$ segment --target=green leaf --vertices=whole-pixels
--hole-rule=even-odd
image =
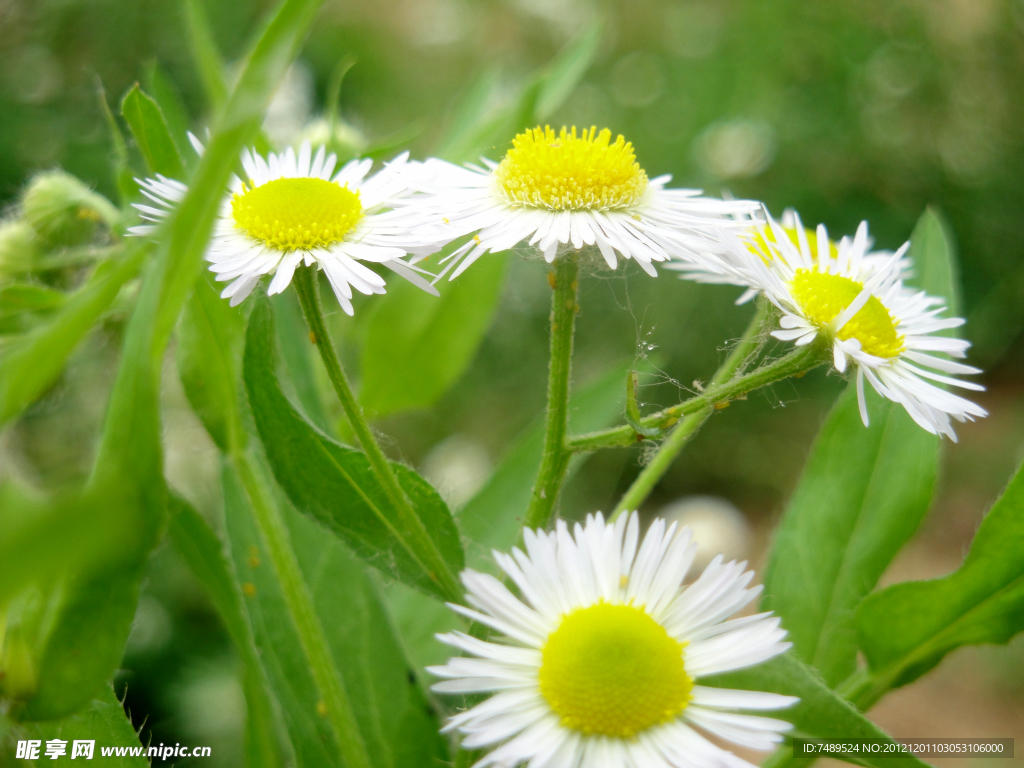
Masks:
[[[319,359],[315,352],[316,348],[310,340],[309,331],[296,295],[294,291],[286,291],[271,298],[278,324],[278,333],[282,355],[288,375],[287,379],[293,384],[298,403],[308,419],[321,430],[330,435],[333,431],[329,425],[315,371]]]
[[[339,535],[357,555],[389,575],[444,599],[445,595],[422,565],[423,560],[398,533],[402,529],[396,512],[362,452],[338,444],[309,423],[286,398],[276,377],[276,339],[272,309],[265,299],[259,302],[250,317],[244,360],[244,378],[254,419],[274,475],[297,509]],[[458,531],[443,500],[427,482],[407,467],[394,462],[395,473],[442,556],[455,574],[463,569],[463,556]]]
[[[1024,627],[1024,471],[1020,469],[983,520],[962,566],[947,577],[921,582],[905,582],[891,586],[865,599],[858,609],[856,617],[858,637],[872,675],[882,688],[896,687],[910,682],[937,665],[946,653],[960,646],[984,643],[1005,643]]]
[[[66,756],[58,760],[70,759],[75,740],[95,741],[93,759],[107,766],[118,768],[147,768],[150,764],[144,755],[145,749],[111,687],[104,686],[81,712],[58,721],[19,724],[10,728],[0,743],[4,755],[14,758],[17,740],[41,740],[40,759],[29,761],[16,761],[23,765],[45,766],[53,764],[53,760],[45,757],[45,742],[56,738],[67,742]],[[102,757],[101,747],[117,747],[138,750],[135,755]]]
[[[948,224],[935,208],[928,207],[918,221],[912,234],[909,254],[915,265],[915,274],[910,281],[931,295],[945,298],[950,315],[959,316],[962,306],[959,283],[959,270],[951,230]],[[955,329],[948,329],[943,335],[955,335]]]
[[[496,309],[505,272],[507,255],[499,254],[482,259],[455,282],[447,283],[441,297],[435,297],[404,281],[397,281],[389,290],[370,320],[362,356],[361,402],[370,414],[378,417],[404,410],[426,407],[435,403],[466,369],[491,323]]]
[[[246,728],[247,759],[246,764],[249,768],[271,768],[282,764],[280,750],[275,739],[276,724],[266,676],[261,664],[238,580],[224,550],[223,544],[199,513],[180,497],[172,495],[169,502],[170,512],[169,533],[176,549],[202,584],[225,624],[244,666],[243,681],[248,716]]]
[[[539,465],[543,442],[543,414],[540,414],[514,442],[488,481],[459,512],[459,528],[471,543],[467,551],[470,567],[493,569],[490,554],[492,549],[507,551],[516,543]],[[571,432],[580,433],[601,429],[611,424],[623,411],[624,390],[622,384],[627,368],[623,366],[615,366],[612,371],[571,395],[569,406]],[[575,473],[587,455],[577,455],[570,464],[566,481]]]
[[[179,91],[161,66],[158,61],[154,60],[146,65],[146,84],[149,91],[161,110],[175,145],[180,150],[188,147],[189,115]],[[185,165],[190,165],[186,160]]]
[[[150,250],[148,244],[136,241],[122,257],[100,264],[85,285],[65,300],[63,306],[48,323],[37,327],[5,348],[0,366],[0,425],[4,424],[37,399],[54,381],[63,369],[69,355],[101,315],[110,305],[124,284],[138,274]]]
[[[535,107],[535,119],[540,122],[547,120],[564,102],[571,94],[590,67],[602,37],[603,25],[600,21],[593,21],[569,47],[552,62],[542,83]]]
[[[182,180],[185,176],[184,167],[177,147],[171,135],[162,111],[158,103],[142,91],[137,82],[128,92],[122,100],[121,111],[144,158],[151,173],[160,174],[173,179]]]
[[[177,332],[177,359],[179,375],[190,404],[219,448],[226,453],[245,444],[245,437],[238,406],[241,372],[241,356],[244,340],[244,318],[240,309],[231,307],[229,302],[220,298],[209,273],[205,272],[197,278],[195,287],[183,310]]]
[[[107,100],[106,93],[101,82],[97,77],[97,95],[111,139],[114,152],[113,169],[120,202],[123,207],[136,198],[138,191],[138,185],[134,180],[129,161],[129,155],[125,138]]]
[[[133,621],[146,559],[137,555],[125,563],[115,562],[96,571],[89,571],[72,579],[65,587],[66,596],[38,660],[39,680],[36,692],[27,702],[21,717],[25,720],[51,720],[67,716],[83,707],[112,675],[120,664]],[[151,545],[151,539],[143,543]]]
[[[828,684],[835,686],[855,671],[856,643],[853,612],[859,602],[867,595],[903,544],[913,535],[932,498],[937,468],[938,438],[917,426],[902,407],[867,391],[870,428],[863,425],[859,412],[855,386],[852,382],[837,402],[818,435],[799,484],[776,531],[765,579],[764,609],[778,612],[798,656],[819,670]]]
[[[284,499],[280,499],[294,550],[315,602],[318,615],[331,644],[332,654],[354,708],[358,723],[375,768],[424,768],[446,759],[445,742],[438,732],[439,725],[404,658],[372,581],[366,577],[363,567],[345,547],[319,525],[294,511]],[[247,606],[262,661],[283,712],[299,768],[329,768],[342,765],[340,759],[326,745],[330,743],[328,722],[318,711],[318,696],[277,582],[238,481],[230,472],[224,473],[227,526],[235,566],[245,588]]]
[[[772,714],[793,724],[794,728],[786,737],[830,739],[882,739],[892,744],[890,737],[829,687],[814,671],[789,652],[769,661],[749,668],[701,679],[699,684],[723,688],[769,692],[799,697],[800,701],[792,707]],[[879,768],[924,768],[928,765],[914,756],[893,757],[883,754],[863,758],[862,764]],[[771,762],[777,768],[786,763],[807,764],[811,761],[790,758],[784,762]],[[791,748],[785,746],[780,749],[791,753]]]
[[[185,0],[185,14],[188,37],[194,60],[210,107],[215,110],[220,108],[227,97],[227,88],[225,84],[225,70],[224,63],[216,45],[206,12],[201,0]]]
[[[94,468],[84,495],[77,501],[94,516],[79,515],[71,528],[90,525],[110,541],[126,543],[113,560],[95,572],[78,574],[54,631],[36,699],[29,706],[35,716],[49,716],[96,691],[112,675],[120,659],[111,649],[123,648],[131,625],[143,563],[161,534],[166,508],[166,494],[163,480],[159,410],[160,374],[164,351],[185,299],[193,286],[227,179],[244,141],[255,132],[274,87],[296,51],[318,5],[317,0],[287,0],[263,32],[223,113],[188,191],[164,232],[158,257],[148,272],[126,333],[121,365],[115,383]],[[61,544],[49,557],[64,555],[73,561],[76,555],[67,530],[52,528],[63,516],[51,513],[42,517]],[[40,521],[34,520],[22,530],[31,534]]]

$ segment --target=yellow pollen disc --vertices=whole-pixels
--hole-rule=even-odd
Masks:
[[[499,195],[511,204],[558,210],[614,210],[627,208],[639,202],[648,186],[648,176],[636,162],[632,146],[621,135],[611,144],[611,132],[607,128],[597,133],[595,126],[577,136],[575,126],[568,132],[564,126],[557,136],[550,127],[537,127],[516,136],[510,149],[494,172],[495,187]]]
[[[362,219],[363,211],[358,192],[352,192],[347,187],[317,178],[278,178],[260,186],[243,186],[243,190],[233,195],[231,201],[233,218],[236,227],[255,239],[280,251],[308,250],[327,247],[341,240]]]
[[[760,258],[767,264],[773,259],[773,249],[768,245],[777,243],[774,232],[770,227],[760,226],[751,230],[749,237],[749,250]],[[818,255],[816,231],[805,228],[804,231],[813,254]],[[782,228],[795,248],[799,249],[798,233],[796,228],[784,227]],[[834,258],[838,257],[838,249],[834,241],[829,240],[829,257]]]
[[[853,302],[863,288],[862,284],[845,277],[800,268],[796,273],[790,287],[794,298],[799,304],[808,320],[821,327],[825,327]],[[860,341],[863,351],[878,357],[891,358],[898,356],[904,349],[904,338],[896,329],[897,322],[888,310],[877,297],[871,296],[866,303],[840,330],[837,335],[842,340],[854,338]]]
[[[669,636],[665,629],[642,610],[631,606],[599,603],[567,615],[557,630],[550,635],[543,649],[539,680],[541,692],[565,727],[585,733],[628,738],[652,726],[673,719],[686,707],[691,698],[693,682],[683,666],[683,644]]]

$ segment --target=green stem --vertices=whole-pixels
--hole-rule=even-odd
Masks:
[[[727,382],[710,385],[702,394],[643,418],[639,422],[646,427],[670,427],[682,417],[697,413],[710,406],[724,408],[733,400],[761,387],[792,376],[804,373],[825,361],[817,345],[813,344],[798,349],[752,372],[738,376]],[[629,424],[572,437],[567,443],[569,450],[576,452],[588,451],[607,447],[632,445],[642,439]]]
[[[578,309],[579,267],[578,255],[573,251],[557,257],[552,274],[554,291],[552,301],[550,341],[550,360],[544,442],[540,467],[524,522],[524,527],[544,529],[548,524],[572,454],[566,447],[565,440],[567,428],[569,387],[575,320]]]
[[[420,560],[429,577],[438,584],[451,600],[461,603],[463,593],[458,581],[434,543],[399,483],[391,464],[380,447],[351,388],[335,350],[325,323],[319,295],[319,286],[316,268],[302,266],[296,270],[293,281],[313,340],[316,344],[322,360],[350,424],[378,480],[397,512],[401,527],[400,534]]]
[[[724,408],[733,397],[772,382],[806,371],[825,361],[817,345],[813,344],[798,349],[783,357],[745,376],[740,376],[727,383],[720,383],[722,370],[718,371],[712,381],[716,385],[709,388],[708,395],[699,408],[685,417],[658,448],[652,459],[638,476],[615,508],[610,519],[615,520],[622,512],[636,510],[650,494],[686,445],[691,440],[714,410]],[[722,367],[736,370],[740,363],[731,360],[731,356]],[[750,346],[743,352],[741,348],[747,346],[741,343],[734,351],[737,355],[750,353]]]
[[[326,636],[290,541],[290,536],[279,509],[271,497],[267,484],[250,454],[242,449],[231,453],[232,462],[245,489],[280,585],[288,611],[293,621],[328,719],[333,729],[346,768],[371,768],[371,761],[357,723],[352,705],[334,661]]]

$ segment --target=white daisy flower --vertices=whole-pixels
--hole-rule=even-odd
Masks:
[[[870,253],[866,222],[862,222],[853,239],[843,238],[834,249],[822,224],[814,234],[815,248],[796,216],[795,239],[782,226],[768,215],[771,238],[762,238],[764,249],[750,248],[750,242],[733,237],[731,263],[735,273],[748,286],[763,293],[782,311],[781,328],[771,335],[803,346],[823,336],[831,347],[835,368],[843,373],[851,361],[856,367],[856,380],[862,421],[869,422],[864,395],[865,378],[880,395],[902,405],[919,425],[931,433],[946,435],[956,441],[949,417],[961,422],[988,415],[981,407],[931,382],[979,391],[985,387],[943,374],[977,374],[981,370],[945,358],[964,358],[970,342],[935,334],[964,324],[963,318],[940,318],[946,310],[943,300],[906,287],[901,279],[909,266],[906,258],[909,242],[890,255]]]
[[[315,265],[326,274],[343,309],[351,316],[353,289],[365,294],[385,293],[385,280],[360,262],[379,263],[436,296],[438,291],[418,273],[424,272],[402,260],[407,254],[420,258],[435,252],[446,242],[448,231],[426,219],[416,208],[399,204],[415,194],[400,181],[400,170],[407,165],[417,165],[403,155],[369,177],[372,159],[352,160],[335,173],[336,157],[321,146],[313,157],[309,142],[304,142],[297,155],[291,147],[281,154],[270,153],[266,159],[256,152],[244,151],[241,159],[248,181],[233,176],[206,254],[219,281],[232,281],[221,294],[235,306],[245,299],[264,275],[274,275],[267,290],[270,295],[284,291],[299,264]],[[149,235],[185,195],[186,185],[159,175],[156,179],[139,180],[142,193],[157,205],[134,205],[150,223],[131,228],[131,234]],[[192,137],[197,151],[202,153],[202,145]]]
[[[731,710],[778,710],[794,704],[797,698],[770,693],[716,688],[697,684],[705,676],[758,664],[790,648],[778,619],[767,613],[725,620],[758,596],[761,587],[747,588],[754,575],[744,565],[715,558],[695,583],[682,585],[696,551],[689,529],[656,520],[640,543],[638,516],[634,513],[607,525],[600,514],[590,517],[571,534],[562,520],[554,533],[525,530],[526,552],[514,548],[511,556],[495,552],[498,563],[523,596],[521,600],[493,576],[466,570],[462,575],[470,608],[452,604],[453,609],[504,636],[490,643],[456,631],[438,638],[469,655],[427,670],[445,680],[432,687],[442,693],[492,693],[491,697],[451,719],[444,730],[463,733],[462,748],[495,747],[475,765],[508,768],[526,763],[532,768],[573,768],[599,766],[626,768],[751,768],[749,763],[706,739],[699,731],[748,748],[768,750],[792,727],[784,720],[736,713]]]
[[[758,203],[704,198],[700,190],[664,188],[672,177],[665,175],[650,180],[636,161],[632,145],[621,135],[612,143],[610,130],[559,131],[538,127],[515,136],[512,147],[498,164],[483,158],[484,167],[459,167],[440,160],[426,161],[429,180],[421,187],[436,196],[426,204],[458,235],[477,232],[473,239],[446,258],[452,280],[488,251],[504,251],[525,240],[540,250],[548,263],[553,262],[560,244],[579,250],[585,245],[597,246],[610,268],[617,267],[617,256],[635,260],[648,274],[657,275],[653,263],[676,257],[713,265],[706,254],[723,249],[717,240],[719,228],[744,226],[733,217],[743,218],[757,210]]]
[[[749,286],[748,280],[742,276],[743,259],[738,272],[734,261],[726,257],[727,267],[720,261],[710,266],[685,260],[674,260],[666,268],[679,272],[681,278],[709,284],[726,284],[747,288],[736,301],[737,306],[747,303],[758,295],[759,289]],[[749,226],[741,238],[750,252],[765,261],[770,261],[774,256],[775,233],[765,220]],[[799,247],[798,228],[802,228],[814,258],[817,254],[817,239],[814,231],[804,228],[796,211],[791,208],[786,208],[781,218],[781,226],[793,247]],[[869,251],[874,241],[867,237],[865,247],[867,251],[859,264],[863,269],[869,270],[879,263],[887,263],[894,253],[890,251]],[[905,256],[899,260],[900,277],[906,278],[912,274],[912,263],[909,257]],[[833,258],[838,255],[839,244],[829,239],[829,255]],[[867,224],[863,222],[866,231]]]

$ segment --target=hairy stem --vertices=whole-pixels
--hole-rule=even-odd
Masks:
[[[311,334],[311,339],[316,345],[327,372],[355,435],[365,453],[378,480],[398,514],[401,526],[400,534],[420,560],[429,577],[437,583],[452,601],[462,602],[462,591],[458,581],[434,543],[399,483],[391,464],[380,447],[349,384],[326,327],[320,300],[316,268],[302,266],[296,270],[293,281]]]
[[[567,426],[569,387],[575,320],[578,309],[579,256],[574,252],[568,252],[558,257],[549,276],[554,290],[552,301],[550,341],[550,360],[544,442],[541,463],[526,515],[524,526],[531,528],[545,528],[549,522],[572,454],[565,444]]]
[[[354,711],[335,663],[323,628],[290,541],[290,536],[279,509],[271,496],[266,479],[261,474],[252,456],[244,450],[236,450],[231,455],[232,463],[244,487],[283,593],[286,606],[299,636],[302,649],[319,692],[326,715],[333,729],[346,768],[371,768],[371,760],[356,721]]]
[[[677,425],[661,445],[616,506],[611,516],[612,521],[624,511],[635,510],[647,498],[681,452],[716,408],[722,408],[734,397],[764,385],[808,370],[824,361],[818,346],[813,344],[796,349],[788,355],[743,376],[737,377],[727,382],[726,378],[739,368],[743,360],[758,346],[759,322],[757,327],[752,323],[745,338],[734,349],[712,380],[711,385],[700,404]]]

